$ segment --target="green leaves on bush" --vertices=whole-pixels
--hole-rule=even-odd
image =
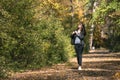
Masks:
[[[9,68],[14,70],[18,69],[35,68],[39,68],[45,66],[54,64],[67,61],[68,59],[68,54],[70,51],[66,48],[70,48],[69,43],[68,37],[65,35],[63,31],[64,29],[60,21],[53,16],[47,19],[49,20],[44,19],[40,20],[35,19],[35,11],[34,13],[35,8],[32,6],[35,6],[35,4],[33,0],[18,0],[20,1],[12,0],[1,0],[0,3],[0,58],[4,58],[0,60],[2,61],[0,62],[6,62],[3,64],[4,63],[0,63],[1,64],[0,69],[0,76],[4,76],[6,72],[7,68],[3,69],[5,67],[9,67]]]

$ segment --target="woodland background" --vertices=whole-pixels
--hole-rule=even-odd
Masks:
[[[69,59],[70,58],[74,56],[74,52],[73,47],[70,43],[70,35],[72,31],[76,29],[77,26],[80,21],[84,22],[86,29],[87,34],[85,38],[85,46],[84,53],[88,53],[90,49],[90,44],[91,34],[92,36],[92,42],[93,40],[92,46],[95,46],[96,50],[98,48],[104,48],[108,49],[113,52],[119,52],[120,50],[120,1],[118,0],[64,0],[0,0],[0,77],[7,77],[10,72],[15,71],[19,71],[29,69],[39,69],[42,67],[46,66],[50,66],[54,64],[61,63],[68,61]],[[94,23],[94,26],[90,26],[93,25]]]

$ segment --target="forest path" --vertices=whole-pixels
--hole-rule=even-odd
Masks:
[[[120,80],[120,52],[118,53],[110,53],[105,51],[101,51],[97,50],[99,51],[91,51],[91,53],[89,54],[84,54],[83,57],[83,63],[82,70],[80,71],[77,70],[78,66],[77,63],[76,58],[74,58],[70,59],[70,61],[66,63],[62,64],[58,64],[51,67],[40,69],[42,70],[25,71],[27,72],[17,73],[13,74],[9,80]]]

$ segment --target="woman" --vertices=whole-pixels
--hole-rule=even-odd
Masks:
[[[84,23],[80,23],[78,26],[78,28],[74,31],[73,32],[71,35],[72,40],[73,38],[75,51],[76,52],[78,65],[79,65],[78,70],[79,70],[83,69],[81,68],[82,64],[82,55],[84,47],[84,41],[83,41],[86,34],[85,27],[83,24]]]

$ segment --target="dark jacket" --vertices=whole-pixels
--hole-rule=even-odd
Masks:
[[[75,45],[75,38],[78,37],[79,37],[80,41],[81,39],[81,44],[80,45],[84,46],[84,39],[85,35],[81,32],[78,36],[76,33],[72,34],[71,34],[70,38],[71,36],[71,44],[74,45]]]

